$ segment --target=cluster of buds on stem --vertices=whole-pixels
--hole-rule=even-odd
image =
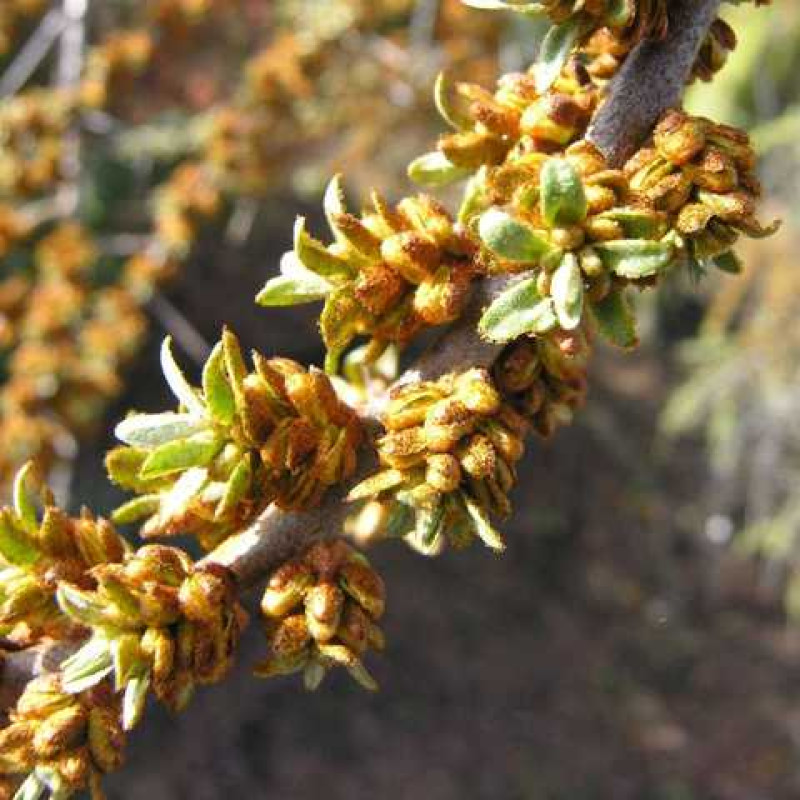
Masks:
[[[80,89],[80,101],[86,107],[94,109],[105,108],[108,104],[149,66],[154,52],[154,44],[151,34],[145,30],[127,30],[113,33],[100,45],[92,49],[88,55],[86,66]]]
[[[46,89],[42,88],[29,91],[5,100],[0,108],[0,194],[27,197],[52,189],[61,176],[60,166],[63,150],[63,138],[71,121],[76,102],[71,94],[58,89]]]
[[[327,247],[309,235],[301,218],[295,228],[295,249],[281,262],[282,275],[269,281],[257,299],[264,306],[291,305],[324,298],[325,306],[320,317],[320,330],[329,354],[327,368],[334,372],[340,355],[357,336],[370,336],[369,361],[379,357],[389,343],[405,344],[423,328],[455,321],[466,303],[471,282],[482,270],[475,242],[438,202],[426,196],[405,198],[393,209],[375,192],[370,205],[359,218],[346,209],[339,179],[335,179],[326,192],[325,211],[336,241]]]
[[[155,219],[155,234],[159,242],[167,253],[175,257],[185,257],[198,235],[202,227],[217,217],[223,206],[223,196],[217,184],[206,165],[199,163],[187,162],[176,169],[171,175],[167,183],[158,190],[156,198]]]
[[[254,352],[255,371],[248,372],[237,338],[227,330],[204,366],[202,391],[191,387],[172,356],[169,339],[162,349],[162,364],[167,381],[181,404],[178,413],[130,416],[117,427],[117,437],[129,446],[112,450],[106,461],[111,480],[140,495],[114,513],[114,521],[125,522],[148,518],[141,531],[143,536],[194,534],[207,549],[249,524],[273,501],[282,509],[307,510],[317,505],[328,488],[346,479],[355,469],[357,448],[362,435],[359,417],[337,395],[329,379],[317,369],[306,370],[288,359],[268,359]]]
[[[71,517],[55,505],[51,493],[36,478],[32,465],[28,464],[19,471],[14,484],[14,506],[0,509],[0,635],[20,646],[30,646],[45,636],[67,638],[77,632],[75,623],[62,613],[54,598],[59,581],[68,581],[83,588],[92,588],[97,585],[91,572],[96,566],[120,562],[128,550],[127,545],[107,520],[96,518],[85,508],[78,518]]]
[[[51,674],[31,680],[10,715],[9,724],[0,731],[0,796],[22,800],[41,797],[48,790],[52,798],[67,798],[83,790],[88,790],[92,800],[101,800],[105,797],[100,784],[101,776],[119,768],[123,762],[125,737],[120,720],[120,701],[108,684],[103,683],[79,694],[67,693],[59,675]]]
[[[738,261],[731,250],[741,233],[756,238],[772,235],[778,225],[762,226],[754,215],[762,191],[755,173],[756,157],[746,133],[734,128],[674,110],[665,114],[656,127],[650,144],[634,155],[624,168],[633,192],[652,208],[668,215],[678,243],[691,261],[703,266],[709,261],[728,271],[739,271]]]
[[[83,590],[67,582],[59,583],[57,599],[62,611],[93,634],[84,646],[62,664],[65,691],[77,694],[98,684],[111,674],[115,690],[123,695],[121,719],[123,728],[128,731],[140,721],[149,688],[170,710],[180,711],[187,705],[197,686],[217,683],[231,668],[240,634],[248,618],[238,602],[234,578],[225,568],[218,565],[196,566],[188,555],[179,549],[158,545],[145,545],[119,564],[102,564],[91,572],[98,586],[92,590]]]
[[[41,459],[41,465],[46,468],[67,438],[92,431],[102,417],[102,412],[123,388],[120,374],[133,357],[144,337],[146,323],[142,309],[130,293],[116,286],[103,286],[97,278],[101,257],[91,235],[78,224],[61,223],[39,240],[32,232],[14,253],[30,267],[11,274],[0,285],[2,347],[6,350],[8,378],[0,391],[0,439],[4,444],[0,458],[0,476],[7,481],[21,464],[32,458]]]
[[[370,690],[377,690],[377,685],[361,661],[369,649],[384,650],[384,636],[377,624],[384,612],[385,595],[383,582],[364,556],[340,540],[318,542],[301,556],[282,565],[271,575],[261,602],[264,625],[270,649],[269,656],[256,667],[256,676],[267,677],[302,672],[306,689],[317,689],[329,668],[344,666],[359,684]]]
[[[447,543],[462,548],[478,538],[494,550],[503,550],[504,542],[489,520],[493,517],[507,517],[512,510],[508,494],[516,479],[516,463],[523,454],[527,422],[502,399],[486,371],[475,369],[459,374],[449,374],[434,382],[421,382],[400,387],[392,393],[382,419],[386,433],[376,444],[382,469],[353,488],[347,498],[361,506],[348,525],[359,540],[380,536],[402,536],[416,549],[425,554],[437,554]]]

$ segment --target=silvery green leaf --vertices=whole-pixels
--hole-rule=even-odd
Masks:
[[[607,341],[619,347],[626,348],[634,347],[638,341],[636,330],[635,317],[628,304],[622,290],[616,290],[609,293],[605,298],[600,301],[592,303],[591,310],[598,329]]]
[[[13,797],[13,800],[40,800],[47,789],[46,784],[37,776],[35,772],[31,772],[17,790]]]
[[[122,725],[124,730],[129,731],[133,729],[141,719],[144,709],[150,684],[150,676],[148,671],[142,671],[129,679],[125,687],[122,708]]]
[[[159,510],[160,504],[160,496],[157,494],[149,494],[137,497],[127,502],[113,511],[111,517],[112,522],[119,525],[124,525],[132,523],[153,515]]]
[[[664,216],[653,211],[628,207],[618,207],[597,215],[599,219],[608,219],[620,223],[624,230],[626,236],[632,239],[660,239],[668,230],[668,223]]]
[[[471,170],[455,165],[442,153],[438,151],[432,151],[413,160],[408,167],[408,175],[411,180],[418,185],[430,188],[437,188],[446,186],[470,175]]]
[[[542,298],[537,289],[535,278],[527,278],[515,284],[498,296],[484,313],[479,323],[479,331],[482,336],[490,341],[501,343],[509,342],[523,335],[544,333],[553,328],[558,322],[552,298]]]
[[[309,660],[304,669],[303,678],[305,689],[308,691],[316,691],[321,684],[325,676],[326,672],[325,668],[318,659],[312,656]]]
[[[538,56],[538,61],[535,68],[536,86],[538,93],[544,93],[549,89],[558,77],[577,41],[585,30],[586,20],[582,15],[576,14],[560,24],[550,28],[542,43]]]
[[[109,641],[103,637],[95,636],[74,655],[62,663],[62,689],[69,694],[77,694],[97,684],[113,671],[113,663]]]
[[[16,472],[13,487],[13,496],[15,512],[23,528],[30,533],[35,533],[38,528],[37,511],[36,502],[29,488],[29,484],[34,468],[33,462],[29,462]]]
[[[213,419],[223,425],[229,425],[233,422],[236,411],[236,405],[233,390],[228,379],[222,342],[218,342],[214,347],[204,366],[202,378],[204,396],[210,413]]]
[[[140,646],[140,638],[139,634],[130,633],[117,635],[111,641],[111,651],[114,668],[115,690],[120,691],[125,687],[134,675],[139,673],[146,665]]]
[[[488,206],[486,188],[487,169],[484,165],[468,181],[465,186],[460,207],[458,213],[458,219],[462,224],[466,226],[470,224],[475,216],[482,212]]]
[[[583,277],[579,266],[577,257],[571,252],[564,256],[561,263],[553,275],[551,283],[551,294],[559,324],[565,330],[574,330],[580,323],[583,311],[584,297]]]
[[[219,438],[209,433],[201,433],[189,438],[172,441],[160,446],[150,454],[142,466],[139,476],[144,479],[154,479],[176,472],[181,472],[194,467],[203,467],[209,464],[220,450],[222,443]]]
[[[571,163],[565,159],[553,157],[547,160],[542,169],[540,179],[540,207],[543,218],[551,227],[577,225],[585,220],[588,209],[588,203],[581,177]]]
[[[40,557],[40,552],[28,534],[15,525],[11,513],[7,509],[0,512],[0,558],[8,564],[21,567],[29,566],[36,563]]]
[[[544,12],[544,7],[542,3],[538,2],[515,2],[512,0],[461,0],[466,5],[477,9],[486,10],[497,10],[512,11],[525,14],[538,14]]]
[[[253,473],[251,461],[249,454],[242,457],[232,472],[225,486],[224,493],[214,515],[219,518],[233,511],[242,500],[247,497],[251,489]]]
[[[187,470],[176,482],[169,492],[161,497],[159,516],[167,519],[181,515],[190,504],[200,493],[208,481],[209,477],[207,469],[200,467]]]
[[[268,280],[257,296],[256,303],[263,307],[289,307],[323,300],[331,292],[331,285],[323,279],[315,276],[311,278],[294,278],[281,275]]]
[[[294,235],[294,252],[302,265],[314,274],[324,278],[337,279],[348,279],[354,276],[355,270],[346,260],[330,252],[326,246],[311,236],[306,229],[305,218],[299,216],[295,222]]]
[[[344,189],[341,174],[336,174],[329,183],[324,194],[323,202],[323,206],[327,221],[332,230],[336,231],[336,226],[335,221],[336,217],[347,212]]]
[[[128,445],[149,448],[157,447],[171,441],[188,437],[209,429],[209,423],[207,419],[184,413],[165,412],[157,414],[134,414],[126,418],[115,427],[115,435],[118,439]]]
[[[94,593],[82,590],[63,582],[58,585],[56,592],[56,600],[63,613],[87,627],[100,626],[107,623],[106,607],[104,603],[100,601]]]
[[[437,77],[434,89],[434,99],[436,107],[440,115],[450,126],[459,131],[472,129],[474,123],[471,117],[459,109],[454,99],[453,84],[443,70]]]
[[[674,252],[673,247],[668,241],[648,241],[636,239],[595,243],[593,248],[600,258],[606,268],[616,275],[634,280],[655,275],[669,267],[673,262]]]
[[[467,512],[473,523],[475,533],[489,548],[498,552],[505,550],[506,545],[501,535],[492,525],[485,511],[473,500],[467,495],[462,493],[462,498]]]
[[[494,207],[486,212],[479,218],[478,229],[481,240],[492,253],[502,258],[521,263],[534,264],[550,250],[550,246],[543,234],[524,222],[516,219],[506,212]]]
[[[163,373],[171,390],[181,404],[190,415],[201,417],[205,416],[207,411],[198,391],[191,386],[176,361],[172,349],[172,336],[166,336],[162,344],[161,351],[161,365]]]

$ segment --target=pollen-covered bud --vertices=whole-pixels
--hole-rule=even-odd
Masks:
[[[383,615],[385,599],[383,582],[364,558],[341,540],[318,542],[302,555],[282,565],[271,577],[261,605],[270,652],[267,658],[256,667],[255,674],[263,678],[303,671],[306,688],[315,689],[331,666],[344,665],[356,680],[368,689],[378,688],[360,660],[370,647],[382,649],[383,637],[375,622]],[[292,588],[291,602],[276,602],[276,591]]]
[[[633,156],[625,167],[631,188],[640,205],[647,205],[667,214],[683,254],[688,261],[701,265],[719,263],[724,270],[732,246],[741,234],[757,238],[768,236],[777,229],[777,223],[762,227],[755,215],[761,192],[755,173],[755,155],[747,135],[742,131],[673,109],[664,115],[653,133],[652,144]]]
[[[328,351],[327,369],[336,370],[339,358],[357,336],[369,337],[368,356],[375,361],[391,342],[403,347],[423,328],[451,322],[458,317],[466,304],[469,286],[483,268],[477,257],[477,248],[468,234],[439,203],[426,195],[405,198],[393,208],[376,192],[359,217],[346,210],[340,178],[334,179],[326,193],[325,208],[335,241],[328,246],[309,235],[303,218],[296,224],[294,250],[282,259],[282,275],[269,281],[257,298],[260,305],[291,305],[324,298],[325,306],[320,318],[320,330]]]
[[[330,487],[346,479],[355,469],[357,449],[363,436],[359,416],[337,394],[329,378],[317,369],[307,370],[289,359],[267,359],[254,352],[255,369],[249,372],[238,339],[226,330],[203,368],[202,389],[192,387],[173,357],[169,338],[162,347],[162,368],[180,406],[176,413],[130,416],[116,428],[117,437],[127,446],[111,451],[105,464],[113,481],[139,495],[115,511],[115,521],[128,523],[143,519],[142,536],[193,534],[207,550],[252,522],[272,502],[285,509],[304,510],[314,507]]]
[[[439,553],[445,543],[460,547],[478,538],[494,549],[503,549],[504,543],[490,523],[490,516],[505,516],[511,510],[507,495],[515,480],[514,464],[522,455],[526,423],[504,401],[486,371],[475,369],[463,373],[448,375],[437,381],[405,385],[396,390],[389,399],[383,420],[388,432],[378,443],[378,453],[383,470],[366,479],[350,492],[348,500],[361,505],[350,520],[355,531],[369,520],[372,536],[380,535],[402,537],[418,550],[427,554]]]
[[[521,339],[506,348],[494,366],[494,375],[504,397],[522,417],[528,420],[533,430],[543,436],[549,436],[558,425],[569,421],[573,412],[584,402],[588,381],[587,376],[588,362],[591,349],[591,338],[585,329],[580,328],[574,331],[554,331],[549,334],[529,339]],[[516,446],[513,437],[507,445]]]
[[[63,665],[63,685],[66,691],[76,691],[96,684],[113,668],[115,687],[124,694],[124,729],[130,729],[137,723],[142,712],[148,685],[165,705],[177,712],[184,707],[196,685],[218,682],[229,671],[246,616],[237,601],[233,576],[220,565],[195,566],[189,556],[176,548],[159,545],[148,545],[126,556],[122,564],[97,566],[92,573],[98,588],[84,592],[64,581],[58,587],[58,602],[65,614],[94,632],[93,638]]]
[[[75,623],[58,608],[55,596],[55,585],[58,580],[70,580],[83,587],[96,586],[92,570],[98,564],[120,562],[127,551],[127,545],[111,524],[84,511],[78,519],[71,517],[53,505],[52,493],[38,478],[30,463],[19,471],[14,483],[14,506],[0,509],[0,555],[5,565],[0,576],[0,630],[19,645],[28,646],[45,636],[65,637],[75,630]]]
[[[86,691],[70,693],[59,675],[53,674],[31,680],[9,715],[9,723],[0,733],[0,772],[4,778],[20,780],[30,796],[41,796],[48,788],[66,795],[90,788],[94,796],[99,789],[99,776],[121,767],[126,739],[121,724],[121,705],[119,697],[105,684]]]

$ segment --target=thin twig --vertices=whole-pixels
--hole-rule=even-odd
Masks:
[[[148,302],[148,308],[165,330],[173,336],[180,346],[193,361],[201,365],[205,362],[211,351],[211,346],[202,335],[186,317],[161,293],[156,291]]]
[[[27,82],[45,58],[55,42],[64,30],[67,21],[63,13],[58,10],[51,10],[42,19],[36,29],[8,67],[0,79],[0,98],[9,96],[20,90]]]

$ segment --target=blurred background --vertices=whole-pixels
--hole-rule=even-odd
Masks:
[[[129,765],[107,788],[119,800],[235,797],[424,800],[770,800],[800,798],[800,492],[800,300],[798,190],[800,151],[800,7],[780,0],[769,8],[731,7],[724,14],[739,34],[739,47],[713,85],[691,87],[690,110],[747,128],[760,152],[768,218],[784,218],[779,235],[742,248],[743,276],[677,277],[656,296],[640,296],[643,347],[631,355],[602,350],[595,360],[590,401],[573,426],[550,442],[533,441],[521,469],[506,557],[499,559],[480,549],[428,561],[397,543],[372,554],[390,588],[387,656],[372,665],[383,690],[372,697],[338,674],[314,696],[289,679],[261,683],[247,675],[262,643],[252,630],[232,679],[202,693],[178,720],[154,708],[130,748]],[[343,171],[353,199],[377,185],[393,200],[411,191],[404,169],[442,130],[431,97],[438,70],[488,85],[502,72],[526,68],[544,31],[535,23],[469,9],[452,0],[0,0],[0,482],[4,494],[17,466],[33,456],[48,468],[62,501],[106,513],[121,500],[101,469],[113,425],[127,409],[162,410],[170,403],[158,366],[157,345],[170,332],[194,376],[224,323],[262,352],[322,363],[312,309],[259,311],[252,299],[290,244],[293,219],[303,213],[320,232],[320,194],[332,172]]]

